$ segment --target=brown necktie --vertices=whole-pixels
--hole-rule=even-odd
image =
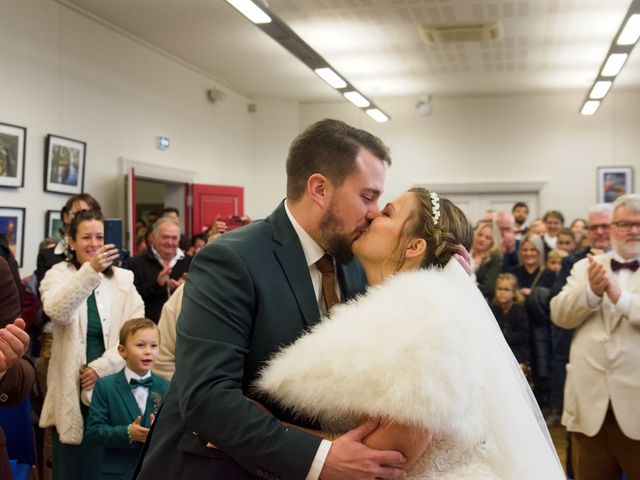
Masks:
[[[322,273],[322,289],[326,308],[328,313],[335,304],[340,303],[336,291],[336,275],[333,260],[331,256],[326,253],[321,259],[316,262],[317,269]]]

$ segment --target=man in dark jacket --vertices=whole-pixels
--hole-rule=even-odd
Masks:
[[[178,247],[180,238],[180,228],[178,223],[175,219],[168,217],[162,217],[153,224],[153,244],[149,250],[133,260],[131,269],[134,274],[134,283],[145,304],[145,316],[157,323],[160,317],[162,307],[176,288],[184,282],[191,262],[191,257],[187,255]]]

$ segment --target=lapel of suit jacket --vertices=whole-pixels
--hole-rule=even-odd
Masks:
[[[143,426],[147,427],[151,427],[150,414],[156,414],[158,409],[159,409],[160,403],[162,397],[161,384],[157,377],[153,373],[151,377],[153,382],[148,394],[145,410],[142,421]]]
[[[337,272],[337,276],[342,295],[342,302],[345,302],[358,295],[363,293],[366,289],[367,283],[366,276],[363,269],[358,260],[354,258],[349,264],[338,265]]]
[[[630,278],[628,283],[628,287],[627,290],[630,292],[634,293],[640,291],[640,269],[637,269]]]
[[[117,392],[121,397],[126,407],[128,412],[131,416],[132,421],[139,416],[143,417],[140,409],[136,400],[132,392],[123,370],[118,373],[116,378]]]
[[[268,221],[273,225],[273,239],[279,246],[275,248],[275,254],[281,266],[298,304],[307,325],[312,325],[318,322],[320,314],[304,252],[298,237],[286,213],[283,201],[269,217]]]
[[[632,293],[640,291],[640,268],[633,273],[629,279],[627,284],[626,291]],[[623,315],[615,311],[614,318],[612,319],[611,330],[612,331],[616,328]],[[610,270],[610,259],[607,265],[608,272]]]

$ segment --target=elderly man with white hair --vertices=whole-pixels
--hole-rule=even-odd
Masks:
[[[551,315],[553,323],[563,328],[576,329],[571,344],[565,390],[562,423],[572,435],[572,463],[576,480],[617,480],[623,472],[631,480],[640,479],[640,416],[637,411],[640,397],[640,270],[640,194],[620,196],[614,204],[610,228],[611,252],[589,256],[575,264],[564,288],[551,302]]]

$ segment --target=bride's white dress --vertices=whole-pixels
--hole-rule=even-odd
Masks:
[[[437,480],[557,480],[565,478],[535,400],[482,295],[457,262],[453,261],[443,270],[433,269],[398,274],[349,303],[335,307],[331,315],[294,343],[280,351],[266,366],[255,387],[301,415],[317,417],[325,430],[343,432],[355,427],[364,415],[427,428],[433,437],[430,445],[418,461],[407,472],[407,478]]]

